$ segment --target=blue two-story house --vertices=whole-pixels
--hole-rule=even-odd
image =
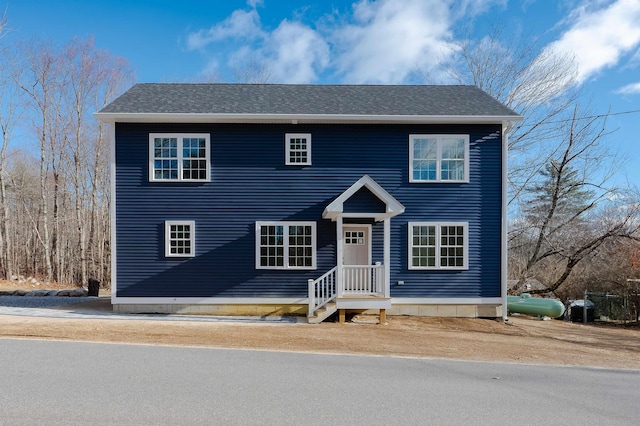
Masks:
[[[172,312],[241,315],[301,314],[317,322],[335,311],[376,309],[385,314],[437,316],[494,317],[506,315],[506,241],[507,130],[520,116],[474,86],[280,85],[210,84],[138,84],[96,114],[97,119],[112,124],[112,303],[118,312]]]

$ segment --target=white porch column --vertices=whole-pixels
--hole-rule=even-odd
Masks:
[[[384,297],[390,297],[390,218],[386,218],[384,221],[383,255],[384,267]]]
[[[337,231],[336,242],[337,246],[336,247],[336,266],[337,266],[336,270],[337,286],[336,290],[338,298],[342,296],[344,292],[343,271],[343,220],[342,216],[338,216],[336,220],[336,233]]]

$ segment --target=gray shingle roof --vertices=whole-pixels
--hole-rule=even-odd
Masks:
[[[215,114],[316,115],[397,116],[483,116],[519,118],[517,114],[475,86],[452,85],[311,85],[250,84],[137,84],[100,111],[98,115],[105,114]]]

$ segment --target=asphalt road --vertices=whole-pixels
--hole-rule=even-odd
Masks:
[[[583,424],[636,425],[640,416],[640,370],[633,371],[381,357],[330,355],[197,348],[0,339],[0,425],[155,425],[173,424],[242,425],[246,424],[283,425],[345,424],[458,425],[542,424],[549,425]]]

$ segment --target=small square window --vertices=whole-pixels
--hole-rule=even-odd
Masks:
[[[311,165],[311,134],[297,134],[289,133],[285,135],[285,165]]]
[[[165,221],[165,257],[195,257],[195,221]]]

